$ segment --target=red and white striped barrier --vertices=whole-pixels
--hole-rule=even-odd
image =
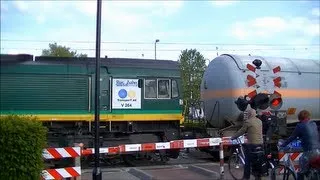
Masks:
[[[238,142],[234,140],[231,140],[231,137],[225,137],[221,138],[208,138],[196,139],[176,140],[168,142],[151,143],[137,144],[130,144],[115,146],[117,147],[112,147],[100,148],[99,152],[102,154],[118,154],[130,152],[149,151],[161,150],[176,149],[193,148],[206,147],[215,146],[219,146],[221,142],[225,146],[238,144]],[[82,155],[89,155],[94,154],[94,148],[88,148],[82,150]],[[246,143],[248,139],[242,137],[240,138],[242,143]]]
[[[220,146],[220,155],[222,167],[221,174],[225,173],[224,172],[223,165],[223,146],[227,146],[237,144],[239,143],[237,141],[233,140],[229,137],[225,137],[221,138],[208,138],[196,139],[176,140],[168,142],[149,143],[137,144],[131,144],[121,145],[114,147],[104,147],[99,149],[100,154],[118,154],[130,152],[147,151],[162,150],[175,149],[194,148],[216,146]],[[43,158],[48,160],[53,159],[71,158],[75,158],[87,155],[91,155],[94,154],[94,148],[81,149],[81,147],[66,147],[62,148],[48,148],[43,150]],[[76,177],[81,175],[81,167],[66,167],[68,168],[52,169],[43,170],[42,177],[44,179],[58,179],[65,178]],[[240,139],[242,143],[246,143],[247,139],[242,136]]]
[[[231,137],[225,137],[221,138],[208,138],[196,139],[176,140],[168,142],[151,143],[135,144],[131,144],[121,145],[113,147],[106,147],[100,148],[100,154],[117,154],[129,152],[144,151],[165,150],[172,149],[176,149],[193,148],[202,147],[219,146],[221,142],[225,146],[238,144],[237,140],[231,140]],[[82,151],[80,147],[66,147],[62,148],[48,148],[43,150],[43,158],[47,159],[75,158],[84,155],[89,155],[94,154],[94,148],[90,148],[82,149]],[[242,136],[240,139],[242,143],[246,143],[247,139]]]
[[[43,157],[46,159],[54,159],[69,158],[73,158],[81,156],[81,148],[79,147],[66,147],[64,148],[48,148],[43,150]]]
[[[221,143],[221,138],[204,138],[202,139],[194,139],[180,140],[176,140],[168,142],[153,143],[135,144],[120,145],[115,147],[100,148],[100,153],[107,154],[117,154],[129,152],[146,151],[162,150],[171,149],[181,149],[185,148],[202,147],[217,146]],[[87,155],[94,154],[94,148],[90,148],[82,150],[82,155]]]
[[[47,180],[60,179],[64,178],[68,178],[77,177],[81,175],[81,167],[66,167],[68,168],[51,169],[43,170],[42,173],[42,179]]]
[[[69,167],[54,169],[49,169],[43,170],[41,175],[42,179],[47,180],[69,178],[79,177],[81,174],[81,170],[80,159],[78,159],[79,163],[78,165],[75,161],[75,167]],[[82,156],[82,154],[81,147],[66,147],[62,148],[48,148],[44,149],[42,154],[44,159],[50,160],[53,159],[74,158],[78,158]]]
[[[297,152],[289,153],[279,152],[278,155],[279,162],[283,162],[285,159],[286,154],[289,154],[290,159],[293,161],[299,161],[299,159],[303,154],[303,152]]]

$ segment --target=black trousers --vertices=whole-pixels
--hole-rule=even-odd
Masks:
[[[243,144],[245,156],[245,160],[244,173],[243,178],[248,179],[250,179],[251,171],[251,165],[252,163],[251,162],[255,160],[253,159],[252,158],[251,152],[255,152],[256,150],[256,148],[261,147],[263,151],[263,145],[257,144]]]

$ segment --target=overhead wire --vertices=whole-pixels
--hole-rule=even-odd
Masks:
[[[207,46],[205,45],[212,46],[231,46],[235,45],[240,46],[320,46],[320,44],[277,44],[271,43],[273,44],[267,43],[268,44],[254,43],[209,43],[181,42],[159,42],[156,44],[171,45],[202,45]],[[76,43],[80,44],[85,43],[95,43],[95,41],[74,40],[70,41],[64,40],[32,40],[14,39],[1,39],[1,41],[6,42],[26,42],[45,43],[59,42],[62,43]],[[142,44],[153,44],[156,42],[128,42],[122,41],[124,42],[118,41],[101,41],[101,43],[106,44]]]
[[[215,51],[213,52],[220,51],[295,51],[299,50],[303,51],[314,50],[320,50],[317,48],[281,48],[263,49],[257,48],[239,49],[225,49],[221,48],[219,49],[196,49],[199,51]],[[103,48],[100,50],[105,51],[141,51],[145,52],[150,51],[154,51],[154,49],[103,49]],[[1,50],[43,50],[43,48],[1,48]],[[70,48],[70,50],[83,51],[93,51],[96,49],[92,48]],[[157,49],[157,51],[181,51],[184,49]]]

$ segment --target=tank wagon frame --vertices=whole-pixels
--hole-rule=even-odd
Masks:
[[[88,147],[93,147],[94,119],[95,63],[95,58],[69,58],[36,56],[33,61],[33,55],[1,55],[1,101],[0,105],[1,115],[15,114],[24,115],[34,115],[49,129],[48,136],[48,147],[60,147],[71,146],[75,143],[83,143]],[[102,58],[101,61],[100,122],[101,146],[113,146],[121,144],[166,141],[174,140],[180,138],[179,128],[184,119],[182,113],[182,92],[179,66],[177,61],[116,58]],[[169,157],[177,157],[177,151],[168,151]]]

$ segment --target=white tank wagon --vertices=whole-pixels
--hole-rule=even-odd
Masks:
[[[207,120],[212,127],[220,129],[224,128],[228,126],[227,120],[236,121],[241,114],[235,103],[237,97],[247,95],[256,89],[248,86],[247,81],[247,77],[250,72],[246,64],[251,64],[256,59],[262,60],[261,71],[263,75],[262,79],[262,88],[273,88],[282,95],[283,104],[280,110],[287,112],[287,124],[298,122],[297,115],[302,109],[309,110],[312,114],[312,119],[320,122],[320,61],[308,59],[293,59],[278,57],[244,56],[229,54],[224,54],[217,57],[210,62],[204,74],[201,86],[201,99],[203,102],[204,112]],[[274,86],[273,79],[279,76],[281,77],[281,87],[279,88]],[[281,71],[275,75],[273,69],[280,65]]]

